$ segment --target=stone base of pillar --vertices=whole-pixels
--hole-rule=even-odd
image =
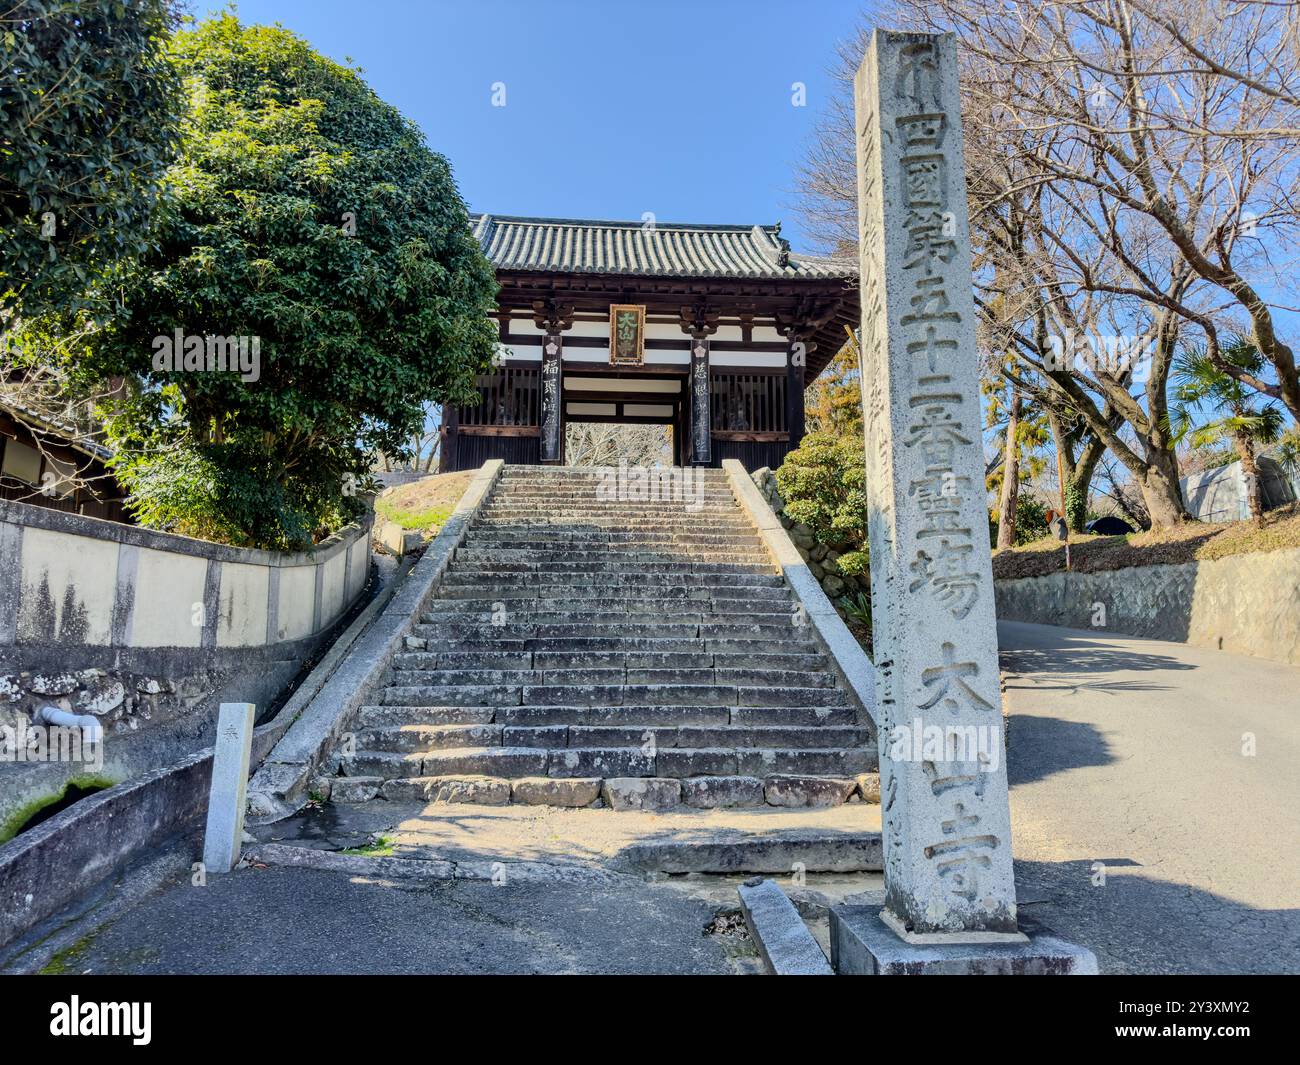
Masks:
[[[1025,941],[973,944],[910,943],[903,940],[881,919],[881,906],[834,906],[830,913],[831,962],[839,975],[1097,975],[1097,960],[1091,951],[1058,938],[1027,919],[1020,919]]]

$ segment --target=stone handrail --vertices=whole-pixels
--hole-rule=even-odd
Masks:
[[[874,666],[859,643],[851,634],[784,528],[738,460],[725,459],[722,466],[738,503],[756,529],[774,563],[789,585],[803,608],[807,620],[832,658],[846,683],[870,718],[874,733],[876,721]]]

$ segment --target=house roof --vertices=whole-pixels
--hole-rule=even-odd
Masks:
[[[857,279],[856,265],[832,258],[794,254],[780,233],[780,224],[751,226],[522,217],[482,214],[470,216],[473,230],[486,256],[497,270],[635,275],[640,276],[793,279]]]
[[[52,419],[33,409],[12,401],[0,402],[0,412],[8,413],[14,419],[25,424],[28,428],[59,439],[68,446],[90,457],[105,461],[113,457],[112,451],[78,430],[75,426],[62,421]]]

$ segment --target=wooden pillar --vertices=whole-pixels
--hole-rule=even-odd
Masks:
[[[688,385],[689,433],[682,461],[697,466],[708,466],[712,463],[711,391],[708,337],[718,329],[719,312],[701,304],[690,306],[682,306],[680,310],[680,324],[682,331],[690,337]]]
[[[791,334],[787,351],[786,424],[789,437],[788,449],[792,450],[798,447],[805,433],[805,385],[807,358],[815,346],[810,340],[803,339],[800,333],[795,332]]]
[[[544,464],[563,464],[563,413],[562,360],[562,338],[560,332],[549,332],[544,336],[541,383],[540,461]]]

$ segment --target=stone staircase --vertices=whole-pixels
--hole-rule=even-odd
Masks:
[[[407,799],[657,809],[675,806],[818,806],[876,797],[876,752],[854,704],[718,469],[686,472],[702,479],[686,497],[639,501],[609,499],[612,474],[592,469],[506,466],[392,670],[378,704],[361,707],[353,752],[342,760],[334,797]]]

